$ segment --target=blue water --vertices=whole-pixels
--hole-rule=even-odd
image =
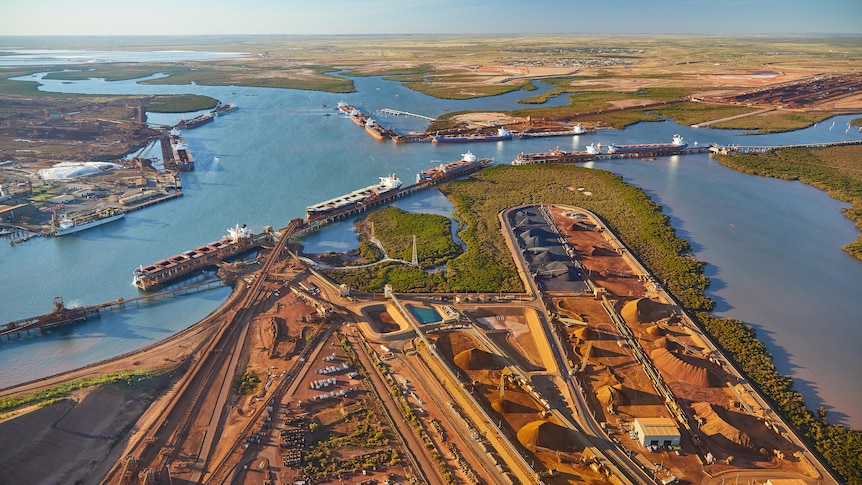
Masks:
[[[89,65],[112,62],[166,62],[188,60],[201,60],[239,57],[247,55],[233,52],[174,51],[102,51],[80,50],[32,49],[10,49],[4,48],[0,58],[0,66],[32,66],[85,64]]]
[[[219,238],[229,226],[244,222],[257,232],[265,225],[284,227],[291,218],[302,217],[306,206],[375,182],[379,177],[395,171],[404,181],[412,181],[416,173],[444,161],[456,161],[465,150],[507,164],[520,152],[544,151],[552,147],[576,151],[591,143],[640,143],[669,141],[673,133],[681,133],[689,143],[758,145],[862,139],[858,129],[848,127],[853,116],[840,116],[796,133],[749,136],[740,131],[695,129],[669,122],[639,124],[622,131],[607,130],[577,137],[466,144],[397,144],[377,141],[331,109],[341,99],[372,112],[385,107],[433,116],[458,109],[519,109],[518,99],[535,96],[536,91],[465,101],[437,100],[406,89],[394,82],[366,76],[355,80],[358,92],[346,95],[262,88],[152,85],[98,80],[75,82],[43,81],[42,89],[65,92],[120,94],[198,93],[239,105],[240,109],[200,128],[183,132],[196,160],[196,171],[182,175],[185,189],[183,198],[130,214],[122,222],[99,227],[70,238],[37,239],[12,247],[0,243],[0,322],[49,312],[54,295],[63,296],[67,304],[89,304],[138,296],[131,282],[134,268]],[[779,371],[791,375],[811,407],[826,406],[835,420],[862,427],[862,386],[846,385],[858,381],[857,370],[861,368],[862,312],[862,264],[841,251],[841,246],[856,239],[856,229],[839,211],[847,205],[803,184],[746,175],[724,168],[703,154],[659,159],[649,163],[629,160],[593,163],[594,167],[614,171],[645,190],[664,207],[681,236],[691,240],[698,258],[709,262],[710,296],[718,302],[718,313],[752,322],[775,356]],[[218,306],[228,294],[225,289],[188,296],[131,312],[118,313],[20,344],[0,344],[0,388],[139,348],[193,323]],[[356,247],[349,220],[306,239],[312,251]],[[452,206],[433,189],[397,202],[402,208],[449,214]],[[423,130],[425,122],[414,118],[379,116],[381,122],[402,132]],[[151,122],[172,122],[177,115],[152,115]]]
[[[413,316],[422,324],[436,323],[442,321],[441,315],[433,308],[417,307],[410,305],[406,305],[406,306]]]

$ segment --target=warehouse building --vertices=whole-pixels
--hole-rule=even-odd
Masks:
[[[680,434],[675,422],[669,418],[635,418],[632,430],[636,435],[636,439],[643,447],[672,447],[679,446],[680,442]]]

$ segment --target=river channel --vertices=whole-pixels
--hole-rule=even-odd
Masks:
[[[68,305],[97,303],[139,295],[131,281],[134,268],[220,238],[230,226],[242,222],[259,232],[263,226],[284,227],[290,219],[304,216],[304,207],[376,182],[378,177],[394,172],[409,184],[418,172],[444,161],[456,161],[465,150],[507,165],[520,152],[535,152],[557,147],[576,151],[591,143],[649,143],[669,141],[674,132],[682,134],[690,144],[776,145],[862,139],[858,129],[848,126],[853,116],[840,116],[804,130],[776,135],[747,135],[743,132],[681,126],[672,122],[642,123],[621,131],[607,130],[584,136],[459,145],[414,144],[398,145],[373,139],[332,109],[340,99],[361,107],[384,124],[402,132],[424,130],[425,120],[374,114],[378,109],[391,108],[435,117],[447,111],[516,109],[518,99],[534,96],[536,91],[468,101],[438,100],[404,88],[396,82],[371,77],[355,78],[357,92],[345,95],[305,91],[227,86],[149,85],[131,81],[108,82],[98,79],[77,82],[45,80],[39,74],[21,79],[40,81],[42,90],[92,94],[204,94],[241,108],[202,127],[183,133],[196,161],[196,171],[183,174],[185,197],[128,215],[124,220],[63,238],[39,238],[14,246],[0,244],[0,321],[4,322],[49,312],[53,296],[62,296]],[[769,347],[780,371],[792,377],[811,408],[826,406],[832,420],[862,428],[862,391],[857,373],[862,367],[862,298],[862,264],[842,251],[841,246],[856,239],[856,228],[839,211],[848,205],[802,183],[745,175],[723,167],[706,155],[689,155],[646,162],[627,160],[596,162],[588,166],[616,172],[662,204],[680,235],[692,242],[696,257],[705,261],[712,284],[708,294],[718,302],[716,314],[749,321]],[[73,368],[149,345],[198,321],[224,301],[230,290],[222,288],[117,313],[45,335],[0,345],[0,388]],[[312,248],[342,250],[357,244],[348,222],[320,232],[304,241]],[[452,205],[435,190],[398,202],[404,209],[449,214]],[[150,114],[152,123],[173,123],[178,115]]]

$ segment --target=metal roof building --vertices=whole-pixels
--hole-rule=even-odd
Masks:
[[[678,446],[680,442],[680,434],[675,421],[669,418],[635,418],[633,425],[633,430],[637,435],[637,440],[643,447],[654,446],[658,446],[669,447]]]

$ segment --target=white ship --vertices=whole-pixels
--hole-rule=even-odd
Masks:
[[[307,216],[325,214],[337,210],[346,208],[352,205],[360,204],[370,198],[378,196],[401,187],[402,182],[394,173],[386,177],[380,177],[380,183],[366,187],[312,206],[308,206],[306,210]]]
[[[64,215],[58,223],[54,233],[55,236],[63,236],[72,234],[99,226],[121,219],[125,217],[125,212],[117,211],[110,209],[109,210],[75,218],[70,218]]]

